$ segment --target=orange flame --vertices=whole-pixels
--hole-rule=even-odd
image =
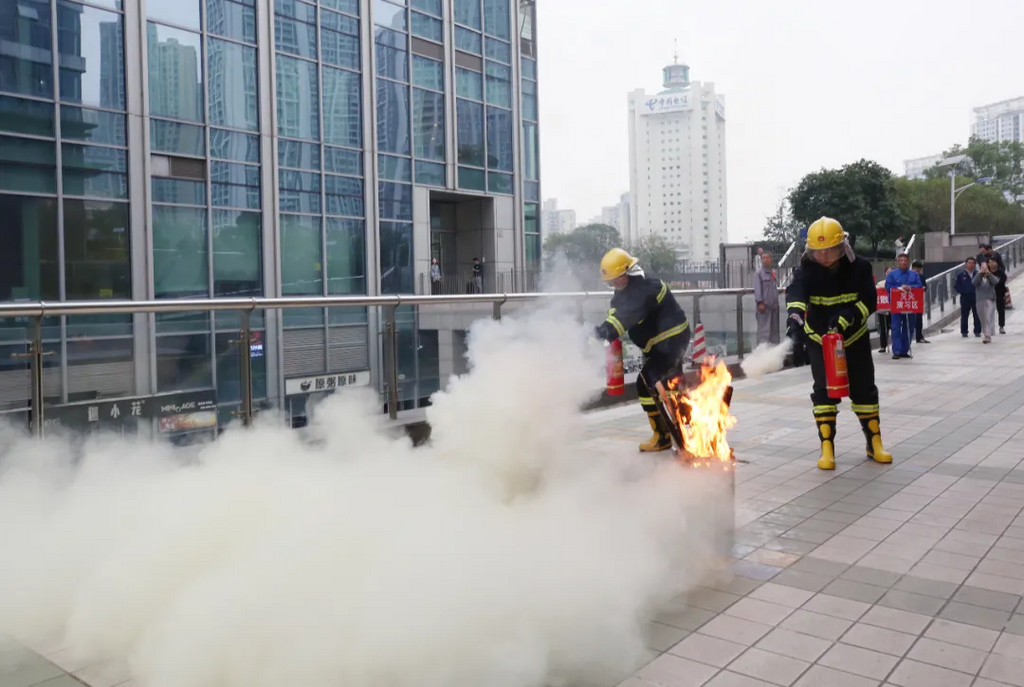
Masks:
[[[718,463],[729,469],[733,463],[733,453],[727,441],[727,431],[736,424],[736,417],[731,415],[726,396],[733,378],[723,360],[716,363],[714,358],[708,358],[702,363],[700,384],[692,389],[685,389],[682,376],[667,382],[668,391],[666,405],[680,430],[686,450],[683,458],[692,465],[703,466]]]

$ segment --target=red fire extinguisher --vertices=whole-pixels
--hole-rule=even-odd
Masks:
[[[829,398],[840,399],[849,396],[849,386],[847,366],[843,336],[837,332],[831,331],[822,337],[822,344],[825,367],[827,392]]]
[[[624,372],[622,346],[621,341],[617,339],[610,343],[606,351],[606,368],[607,378],[606,385],[608,395],[613,396],[624,395]]]

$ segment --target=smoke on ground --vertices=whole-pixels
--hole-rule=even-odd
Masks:
[[[741,365],[744,374],[749,378],[759,379],[766,375],[783,369],[786,360],[792,351],[793,340],[787,339],[780,344],[774,345],[763,343],[757,346],[752,353],[745,358]]]
[[[705,478],[664,459],[642,459],[632,447],[610,452],[589,436],[579,406],[603,387],[601,348],[592,346],[570,312],[549,309],[477,324],[471,331],[471,371],[436,396],[428,414],[434,431],[429,445],[417,448],[386,429],[375,393],[342,392],[320,405],[306,433],[282,428],[280,418],[266,418],[248,431],[230,431],[213,444],[185,449],[117,438],[37,441],[9,430],[0,437],[0,630],[34,646],[65,646],[81,665],[103,661],[123,662],[144,687],[278,687],[283,684],[337,684],[349,687],[446,687],[481,683],[496,687],[526,687],[586,682],[597,671],[628,671],[644,651],[642,628],[652,610],[703,578],[713,553],[709,533],[686,523],[707,506]]]

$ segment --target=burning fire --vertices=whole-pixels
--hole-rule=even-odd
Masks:
[[[730,414],[732,376],[724,361],[708,358],[702,363],[700,384],[692,389],[686,389],[683,376],[672,380],[666,384],[667,390],[666,406],[680,432],[685,451],[682,457],[686,462],[694,466],[710,466],[716,463],[730,470],[733,464],[733,453],[727,441],[727,431],[736,424],[736,417]]]

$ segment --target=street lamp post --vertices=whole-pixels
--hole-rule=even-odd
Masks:
[[[993,177],[983,177],[976,180],[959,188],[956,187],[956,175],[955,171],[957,165],[967,159],[967,155],[958,155],[944,159],[935,166],[940,167],[950,166],[950,177],[951,181],[950,190],[950,234],[955,235],[955,205],[957,197],[968,188],[977,184],[990,182]]]

